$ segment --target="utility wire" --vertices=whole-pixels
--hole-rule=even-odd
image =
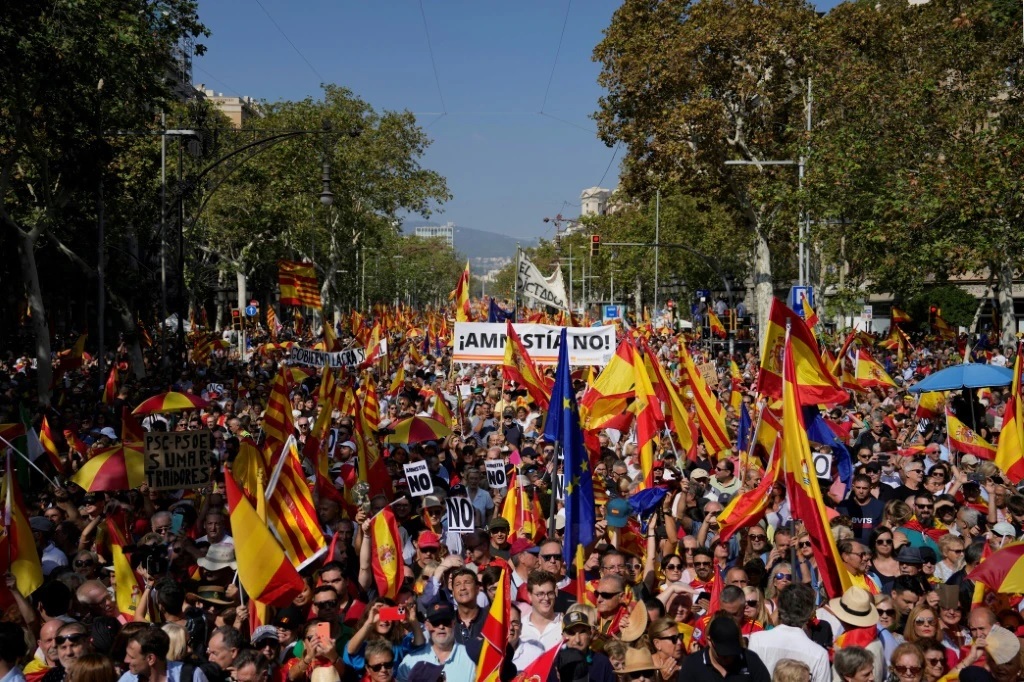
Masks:
[[[220,84],[222,86],[229,92],[231,92],[241,98],[246,97],[236,89],[232,87],[224,81],[213,74],[198,64],[193,64],[194,68],[207,75],[213,81]]]
[[[540,111],[543,114],[553,80],[565,33],[571,7],[572,0],[568,0],[567,6],[553,63],[545,91]]]
[[[312,64],[298,48],[272,16],[260,0],[255,0],[256,3],[279,32],[293,49],[319,79],[322,84],[328,82],[317,70]]]
[[[428,49],[436,85],[442,106],[442,113],[447,114],[446,107],[440,83],[439,75],[428,27],[422,0],[419,0],[419,4],[421,15],[423,25],[427,41]]]
[[[608,174],[617,155],[618,150],[621,143],[617,143],[615,147],[611,158],[605,171],[597,185],[599,187],[603,184],[605,179]]]
[[[537,113],[540,115],[560,122],[596,136],[597,132],[595,129],[587,127],[542,111]]]

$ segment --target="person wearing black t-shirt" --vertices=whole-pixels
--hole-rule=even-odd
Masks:
[[[840,515],[848,516],[852,521],[855,538],[863,542],[869,542],[872,531],[880,524],[884,509],[884,503],[872,495],[870,476],[859,474],[853,478],[852,495],[837,506],[837,510]]]

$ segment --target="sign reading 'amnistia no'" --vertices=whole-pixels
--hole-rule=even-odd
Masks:
[[[470,364],[500,364],[504,357],[507,326],[503,323],[456,323],[454,328],[453,357],[454,362]],[[569,327],[567,332],[570,364],[578,366],[590,365],[603,366],[610,361],[615,349],[615,328],[611,326],[592,327]],[[513,327],[534,362],[541,365],[557,365],[562,327],[542,324],[516,323]]]

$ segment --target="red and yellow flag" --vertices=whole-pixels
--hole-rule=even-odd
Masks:
[[[891,310],[890,320],[892,325],[907,323],[913,322],[911,316],[900,308],[893,306]]]
[[[767,469],[763,474],[760,483],[753,489],[735,496],[717,517],[721,529],[720,538],[724,543],[740,530],[754,525],[763,517],[769,503],[773,487],[778,480],[782,457],[779,450],[779,444],[777,440],[771,454]]]
[[[266,315],[266,319],[269,336],[273,342],[277,341],[280,326],[277,320],[277,316],[273,306],[267,304]]]
[[[717,397],[704,380],[685,345],[679,345],[682,375],[692,393],[692,399],[696,408],[698,422],[702,438],[710,454],[715,455],[731,448],[731,440],[726,427],[724,410]]]
[[[272,384],[264,417],[263,428],[266,435],[265,447],[271,454],[271,460],[276,462],[278,456],[288,439],[294,435],[294,425],[286,375],[283,371],[279,371],[276,375]]]
[[[963,453],[970,454],[986,460],[994,460],[997,455],[997,448],[986,441],[971,428],[956,417],[952,412],[946,409],[947,435],[950,447]]]
[[[801,373],[795,378],[799,381],[801,398],[806,405],[828,404],[845,404],[849,397],[839,384],[835,374],[826,367],[821,359],[817,342],[802,318],[779,301],[774,299],[765,333],[761,357],[761,368],[758,378],[758,391],[765,396],[780,398],[782,391],[783,354],[789,327],[792,352],[797,359],[797,370]]]
[[[957,330],[938,314],[936,314],[934,324],[938,337],[945,339],[955,339],[957,336]]]
[[[268,605],[282,607],[289,605],[305,588],[304,582],[267,526],[242,492],[233,476],[225,476],[225,490],[228,501],[239,579],[246,592],[250,597]]]
[[[379,595],[383,598],[396,599],[404,577],[404,567],[402,563],[402,545],[395,517],[390,508],[386,507],[372,519],[370,530],[371,550],[371,566]]]
[[[46,416],[44,415],[40,430],[39,440],[51,463],[55,471],[60,474],[64,474],[64,467],[61,461],[58,448],[56,444],[55,438]]]
[[[580,410],[582,426],[588,430],[600,429],[614,419],[618,418],[625,411],[634,392],[634,371],[632,365],[632,346],[624,339],[618,345],[612,358],[580,399]]]
[[[456,287],[449,295],[449,300],[454,300],[455,306],[455,318],[457,322],[469,322],[473,321],[473,317],[470,304],[469,290],[470,288],[470,271],[469,260],[466,265],[458,280]]]
[[[514,381],[525,388],[532,399],[542,409],[547,409],[551,393],[551,382],[539,371],[515,330],[511,321],[507,321],[504,361],[502,368],[504,380]]]
[[[18,590],[26,598],[42,585],[43,579],[40,557],[37,550],[24,503],[11,462],[11,453],[6,456],[6,466],[0,496],[4,500],[3,519],[4,534],[0,538],[0,556],[5,563],[9,559],[7,571],[14,576]]]
[[[71,348],[60,351],[55,359],[53,375],[55,381],[68,372],[73,371],[81,367],[84,361],[84,349],[87,338],[87,334],[81,334]]]
[[[1011,483],[1015,485],[1024,479],[1024,403],[1021,392],[1022,386],[1022,352],[1024,352],[1024,344],[1019,342],[1013,370],[1013,378],[1010,395],[1006,401],[1003,426],[1000,432],[995,463],[1007,476]]]
[[[110,549],[115,578],[115,597],[119,612],[128,620],[149,621],[147,614],[137,614],[136,609],[142,590],[139,579],[125,555],[122,547],[116,543],[111,543]]]
[[[811,305],[808,298],[806,296],[801,299],[803,318],[808,328],[813,330],[819,321],[819,317],[815,309]]]
[[[653,388],[660,401],[667,407],[664,417],[671,430],[678,439],[681,449],[688,454],[697,448],[693,434],[695,430],[692,417],[684,405],[675,387],[655,354],[651,352],[645,343],[644,361]]]
[[[322,305],[315,267],[313,263],[282,260],[278,262],[279,270],[280,305],[305,306],[316,309],[321,309]]]
[[[656,394],[639,353],[633,347],[634,389],[635,398],[629,409],[636,415],[636,430],[637,446],[643,478],[640,489],[654,488],[653,466],[658,439],[659,423],[664,423],[660,402]]]
[[[728,335],[725,327],[718,316],[712,311],[708,309],[708,320],[711,333],[715,336],[724,339]]]
[[[483,642],[479,659],[477,664],[475,682],[499,682],[501,669],[509,639],[510,610],[511,604],[510,568],[505,567],[497,584],[497,591],[481,631]]]
[[[293,439],[281,456],[285,460],[280,462],[275,458],[269,459],[267,470],[278,472],[276,482],[272,476],[267,485],[268,490],[274,485],[266,501],[267,518],[276,531],[282,547],[294,566],[300,570],[319,557],[326,550],[326,543],[317,518],[316,509],[301,465],[296,443]]]
[[[388,397],[395,397],[403,389],[405,378],[405,368],[403,362],[396,373],[386,394]]]
[[[142,426],[131,412],[131,408],[126,405],[122,407],[121,426],[121,438],[122,442],[131,443],[143,443],[145,439],[145,432]]]
[[[802,396],[803,385],[798,382],[798,378],[814,368],[801,370],[800,364],[813,361],[816,367],[820,361],[816,351],[810,359],[798,355],[795,351],[796,344],[783,339],[783,365],[781,453],[782,457],[781,469],[792,511],[792,517],[803,521],[811,542],[814,555],[826,593],[831,598],[839,597],[853,583],[840,558],[825,511],[822,494],[816,476],[801,408],[807,399]]]
[[[868,350],[861,348],[858,353],[855,369],[855,380],[858,385],[864,388],[878,388],[897,387],[896,383],[880,364],[876,361]]]
[[[104,386],[104,390],[102,396],[102,403],[106,405],[112,405],[117,398],[119,381],[118,369],[116,363],[113,363]]]

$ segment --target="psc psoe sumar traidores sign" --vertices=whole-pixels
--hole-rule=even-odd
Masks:
[[[173,489],[188,489],[205,487],[212,484],[213,437],[209,429],[177,432],[150,432],[146,434],[145,443],[146,476],[149,487],[154,490]]]

